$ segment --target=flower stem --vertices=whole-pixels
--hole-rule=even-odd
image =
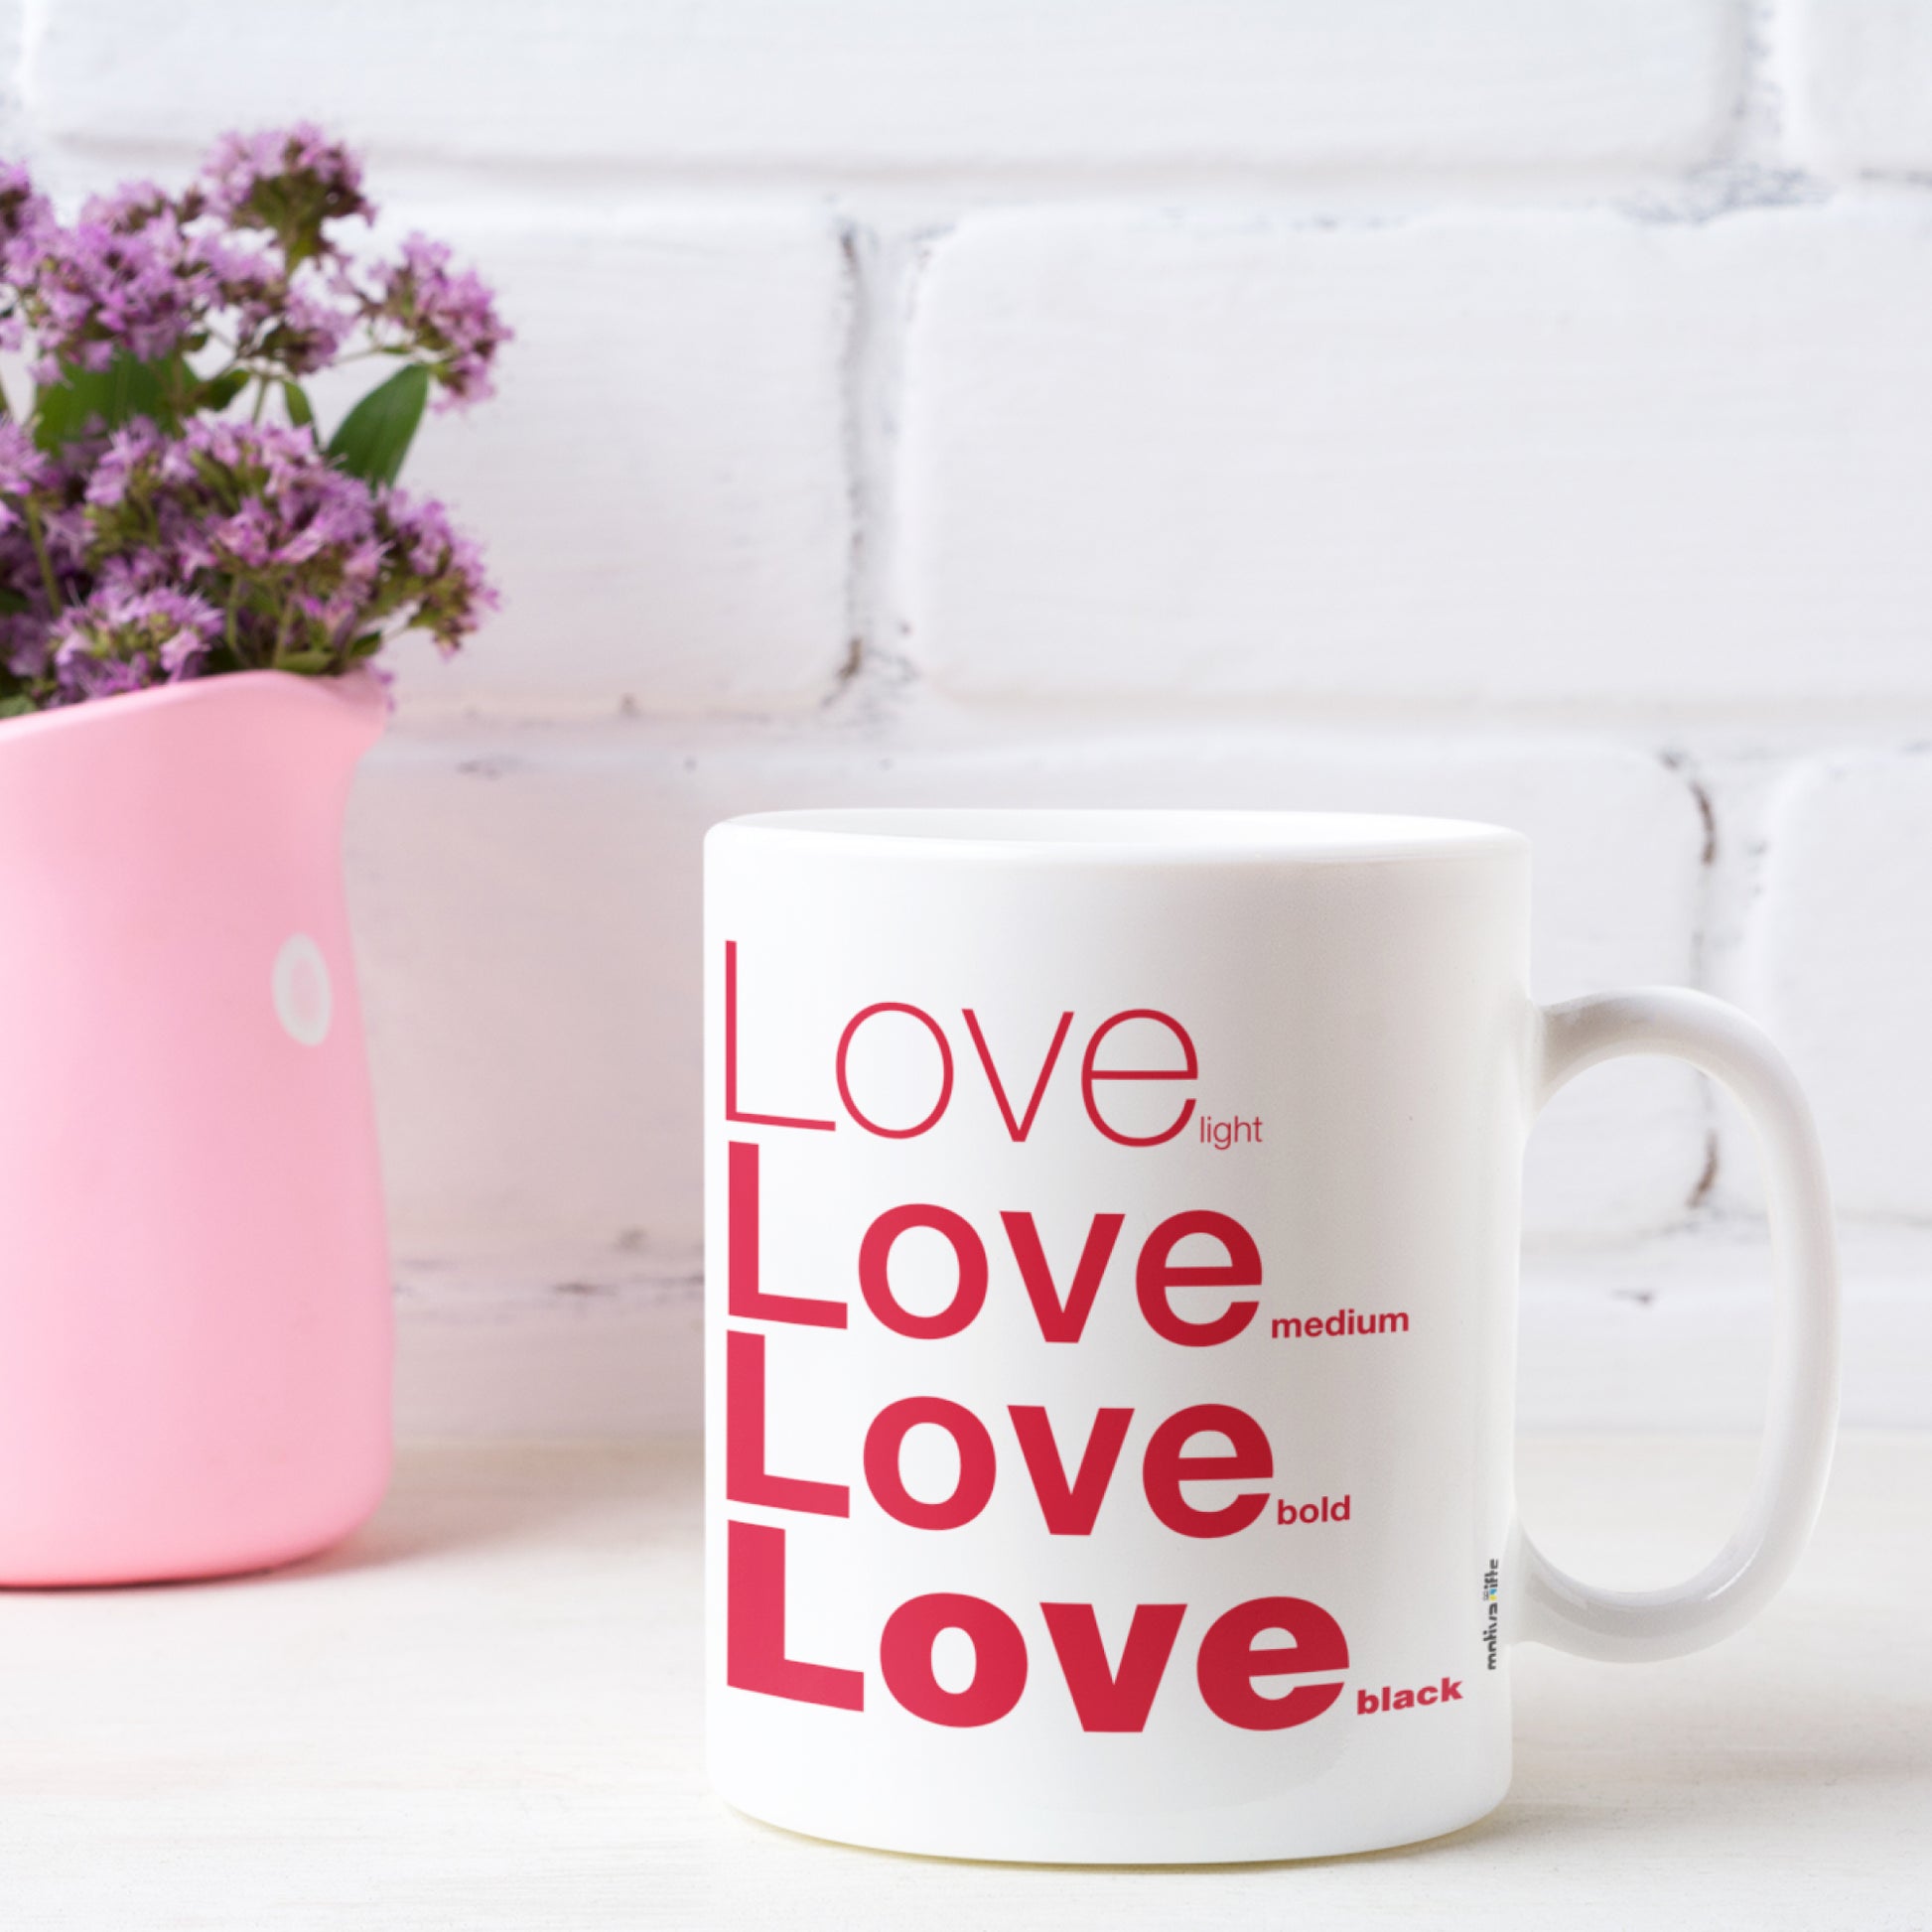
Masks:
[[[64,607],[58,579],[52,565],[39,506],[29,498],[25,504],[25,516],[42,581],[52,614],[58,614]]]

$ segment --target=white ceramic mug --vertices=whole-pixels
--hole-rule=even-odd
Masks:
[[[1434,819],[1212,812],[798,811],[729,821],[707,839],[708,1730],[712,1777],[733,1805],[797,1832],[913,1853],[1051,1862],[1213,1862],[1355,1853],[1451,1831],[1493,1808],[1510,1780],[1509,1646],[1535,1640],[1599,1658],[1658,1659],[1716,1641],[1756,1613],[1788,1573],[1813,1523],[1829,1460],[1838,1387],[1835,1256],[1823,1172],[1807,1109],[1776,1049],[1737,1012],[1696,993],[1654,989],[1540,1009],[1528,997],[1529,847],[1511,831]],[[1718,1558],[1677,1589],[1618,1594],[1563,1576],[1515,1521],[1511,1461],[1520,1159],[1539,1104],[1581,1068],[1626,1051],[1678,1054],[1729,1086],[1761,1136],[1779,1256],[1774,1386],[1764,1460],[1742,1524]]]

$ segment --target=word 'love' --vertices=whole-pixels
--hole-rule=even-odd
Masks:
[[[742,1324],[764,1323],[849,1331],[855,1308],[849,1301],[764,1287],[760,1264],[760,1141],[727,1142],[726,1497],[729,1503],[819,1522],[852,1516],[851,1484],[771,1469],[766,1439],[768,1335]],[[998,1723],[1027,1692],[1031,1643],[1017,1616],[983,1596],[955,1589],[912,1593],[885,1616],[875,1642],[879,1677],[897,1706],[927,1724],[964,1728]],[[1269,1594],[1211,1613],[1196,1643],[1193,1678],[1206,1710],[1237,1728],[1277,1731],[1307,1723],[1335,1706],[1350,1659],[1342,1627],[1322,1606],[1300,1596]],[[880,1327],[911,1341],[942,1344],[970,1327],[986,1303],[992,1272],[988,1234],[967,1215],[933,1200],[897,1201],[873,1216],[852,1259],[860,1301]],[[980,1519],[994,1497],[1001,1459],[993,1428],[967,1404],[915,1392],[884,1405],[867,1428],[860,1467],[873,1504],[903,1529],[945,1537]],[[1133,1268],[1138,1312],[1160,1342],[1191,1350],[1221,1346],[1248,1330],[1258,1311],[1264,1261],[1250,1231],[1232,1215],[1199,1207],[1164,1216],[1141,1237]],[[739,1690],[855,1713],[866,1710],[867,1671],[791,1655],[786,1646],[787,1527],[733,1518],[726,1523],[726,1683]],[[945,1027],[924,1007],[880,1001],[853,1012],[832,1051],[832,1081],[848,1119],[867,1134],[902,1142],[929,1133],[953,1104],[956,1057]],[[1188,1494],[1189,1484],[1267,1479],[1274,1451],[1258,1421],[1229,1403],[1194,1403],[1159,1421],[1142,1447],[1137,1493],[1164,1531],[1189,1540],[1231,1537],[1258,1522],[1272,1497],[1259,1487],[1211,1503]],[[1109,1657],[1094,1602],[1039,1601],[1036,1612],[1083,1730],[1142,1730],[1189,1612],[1185,1602],[1137,1602],[1116,1656]],[[1043,1526],[1051,1537],[1092,1537],[1136,1416],[1132,1405],[1100,1406],[1070,1466],[1073,1440],[1038,1403],[999,1403]],[[1158,1131],[1134,1134],[1102,1108],[1107,1082],[1195,1081],[1200,1069],[1193,1038],[1177,1019],[1149,1007],[1112,1013],[1092,1029],[1080,1062],[1079,1090],[1088,1122],[1112,1144],[1143,1154],[1175,1139],[1195,1112],[1191,1095]],[[1077,1347],[1128,1220],[1122,1212],[1092,1213],[1078,1256],[1061,1258],[1059,1280],[1031,1211],[999,1210],[1000,1230],[1044,1344]],[[936,1049],[931,1100],[919,1119],[884,1120],[879,1098],[856,1091],[852,1047],[871,1024],[892,1013],[922,1026]],[[1064,1009],[1021,1108],[971,1006],[959,1012],[998,1121],[1010,1143],[1027,1143],[1076,1016]],[[837,1119],[741,1105],[737,943],[725,941],[724,1099],[726,1121],[789,1134],[835,1132]],[[915,1229],[939,1236],[951,1254],[944,1306],[912,1309],[894,1290],[891,1262],[897,1242]],[[914,1496],[900,1471],[906,1436],[933,1425],[950,1437],[957,1472],[946,1497]],[[1102,1065],[1102,1046],[1129,1021],[1164,1029],[1179,1064]],[[963,1633],[973,1654],[970,1678],[946,1683],[934,1657],[947,1632]],[[1206,1239],[1219,1250],[1215,1261],[1175,1259],[1183,1243]],[[1192,1450],[1200,1435],[1224,1438],[1226,1449]],[[1287,1678],[1285,1694],[1257,1688]]]

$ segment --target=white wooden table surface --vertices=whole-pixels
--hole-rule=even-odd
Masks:
[[[708,1796],[699,1767],[697,1459],[694,1445],[450,1447],[412,1450],[379,1519],[345,1551],[289,1573],[212,1587],[0,1596],[0,1925],[12,1932],[176,1932],[177,1928],[457,1929],[732,1928],[1337,1927],[1727,1928],[1903,1932],[1932,1926],[1932,1436],[1848,1441],[1818,1539],[1796,1583],[1759,1625],[1716,1651],[1668,1665],[1614,1669],[1528,1649],[1517,1656],[1519,1765],[1512,1797],[1496,1815],[1449,1839],[1402,1852],[1297,1865],[1134,1871],[963,1865],[827,1847],[748,1823]],[[1744,1484],[1750,1447],[1732,1440],[1555,1438],[1522,1451],[1524,1506],[1555,1556],[1608,1582],[1653,1583],[1708,1551]]]

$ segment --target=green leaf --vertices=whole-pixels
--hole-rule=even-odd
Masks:
[[[42,450],[54,451],[82,432],[90,420],[97,418],[111,430],[137,415],[146,416],[172,429],[178,426],[166,398],[182,371],[177,357],[154,363],[141,362],[121,351],[104,371],[86,370],[63,364],[62,380],[37,389],[35,441]]]
[[[227,407],[243,389],[251,378],[246,370],[235,369],[228,371],[202,384],[197,404],[199,408],[217,412]]]
[[[315,421],[313,408],[302,386],[292,379],[284,379],[281,384],[286,408],[291,425],[297,427],[312,427]]]
[[[328,445],[328,455],[340,468],[372,483],[394,483],[424,411],[430,387],[429,369],[419,364],[409,364],[367,394],[348,412]]]
[[[16,695],[7,697],[0,697],[0,720],[31,714],[39,708],[32,699],[23,695]]]
[[[333,650],[325,648],[296,649],[277,652],[274,661],[275,668],[303,675],[321,675],[336,669],[336,655]]]

